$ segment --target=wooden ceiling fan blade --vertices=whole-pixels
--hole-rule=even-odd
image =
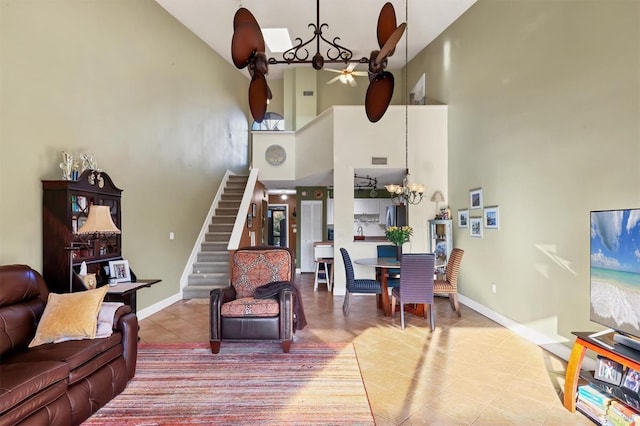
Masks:
[[[383,49],[382,48],[387,42],[392,34],[397,28],[397,24],[395,10],[392,3],[388,2],[383,5],[383,6],[379,15],[377,26],[377,37],[379,48]]]
[[[250,23],[241,23],[235,30],[232,39],[231,51],[233,63],[237,68],[241,69],[247,66],[257,51],[258,52],[264,52],[264,43],[261,32],[258,26]]]
[[[339,75],[335,77],[328,81],[327,82],[326,84],[328,85],[333,83],[339,80],[342,76],[343,75]]]
[[[265,45],[264,38],[262,34],[261,28],[253,14],[249,10],[245,8],[239,8],[234,17],[233,25],[234,31],[242,24],[248,24],[253,26],[257,28],[259,32],[259,43],[257,47],[257,51],[265,52]]]
[[[357,85],[357,83],[354,77],[350,75],[349,75],[348,79],[347,79],[350,86],[352,87],[356,87]]]
[[[368,76],[368,72],[364,71],[353,71],[351,74],[354,76]]]
[[[335,69],[329,68],[324,68],[324,70],[337,73],[341,73],[344,71]]]
[[[406,23],[401,23],[391,35],[386,42],[381,48],[375,60],[376,64],[381,64],[385,59],[393,54],[396,46],[402,37],[406,28]]]
[[[394,86],[394,76],[389,72],[385,71],[376,75],[370,83],[366,93],[365,102],[365,109],[368,120],[374,123],[380,120],[385,113],[390,103],[393,94]]]
[[[266,79],[264,75],[259,73],[255,73],[252,78],[249,88],[249,105],[252,116],[257,123],[262,122],[266,113],[267,105],[267,101],[269,97],[269,92],[270,90],[266,82]]]
[[[346,69],[346,71],[350,73],[354,70],[358,63],[356,63],[352,62],[351,64],[350,62]]]

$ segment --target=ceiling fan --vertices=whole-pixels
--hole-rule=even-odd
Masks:
[[[357,86],[356,80],[353,76],[368,76],[368,72],[360,71],[354,71],[354,69],[357,65],[357,63],[350,63],[347,67],[341,70],[332,69],[328,68],[325,70],[332,72],[339,73],[341,74],[333,78],[327,82],[327,85],[332,84],[338,81],[342,82],[344,84],[348,84],[353,87]]]
[[[380,120],[386,111],[389,105],[393,94],[394,86],[394,78],[392,73],[385,70],[388,62],[387,58],[393,55],[396,46],[404,33],[406,27],[406,23],[397,24],[395,10],[391,3],[387,2],[382,8],[378,19],[377,28],[377,37],[380,50],[375,50],[371,52],[369,62],[369,75],[370,83],[366,93],[365,102],[365,108],[366,114],[370,122],[376,122]]]
[[[308,51],[304,46],[312,41],[304,43],[298,38],[299,45],[292,48],[295,60],[291,58],[283,61],[279,61],[266,57],[265,44],[261,29],[256,19],[248,9],[240,7],[234,16],[233,25],[234,30],[231,47],[232,59],[235,66],[239,69],[247,67],[251,78],[249,89],[249,104],[252,116],[256,122],[262,122],[265,116],[268,100],[272,98],[272,93],[266,81],[269,63],[312,63],[314,69],[321,70],[325,62],[344,62],[349,64],[344,71],[330,70],[342,73],[334,79],[356,86],[354,75],[360,75],[353,71],[355,65],[350,51],[335,44],[337,36],[330,45],[338,49],[338,57],[329,57],[328,61],[317,51],[312,60],[308,60]],[[372,51],[368,63],[368,74],[370,82],[365,96],[365,112],[370,122],[376,122],[380,120],[389,106],[394,91],[394,76],[387,70],[387,58],[395,53],[395,47],[404,34],[406,23],[397,24],[395,11],[391,2],[386,2],[381,10],[377,24],[377,38],[379,49]],[[319,13],[320,1],[317,0],[317,9],[318,25],[309,24],[315,28],[314,34],[319,49],[320,37],[327,42],[322,36],[322,30],[327,24],[319,25]],[[305,57],[298,58],[299,49],[304,49]],[[363,58],[354,62],[366,63],[368,58]]]

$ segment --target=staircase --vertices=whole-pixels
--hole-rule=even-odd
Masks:
[[[205,237],[197,256],[197,260],[193,265],[193,272],[189,274],[187,286],[183,288],[183,299],[202,298],[208,298],[211,289],[227,287],[229,283],[229,253],[227,247],[241,202],[248,178],[247,176],[230,175],[228,180]]]

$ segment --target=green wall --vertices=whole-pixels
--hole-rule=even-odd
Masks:
[[[469,189],[483,187],[485,206],[500,206],[500,230],[484,230],[484,239],[470,238],[467,229],[454,227],[454,245],[465,250],[459,285],[462,294],[509,319],[525,325],[554,341],[572,340],[571,330],[588,331],[599,327],[589,321],[589,243],[590,233],[589,214],[590,210],[640,207],[640,3],[636,0],[480,0],[409,64],[409,81],[415,81],[421,73],[426,72],[427,97],[433,103],[449,104],[449,204],[455,218],[457,210],[469,207]],[[470,210],[470,216],[480,216],[481,210]],[[491,293],[491,283],[497,283],[497,293]]]
[[[76,156],[83,152],[94,152],[98,166],[109,174],[117,186],[123,189],[122,207],[123,255],[140,278],[162,278],[162,283],[139,293],[139,310],[177,293],[181,274],[226,168],[245,173],[248,163],[247,79],[152,0],[0,0],[0,243],[0,264],[23,263],[42,270],[42,179],[60,179],[61,150]],[[175,240],[169,241],[169,232],[175,232]]]

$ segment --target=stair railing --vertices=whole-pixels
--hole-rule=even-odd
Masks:
[[[196,261],[202,245],[205,241],[205,237],[211,223],[212,223],[212,219],[218,206],[230,175],[237,175],[233,171],[227,170],[218,189],[207,214],[205,217],[203,224],[184,269],[180,279],[180,288],[182,294],[182,289],[188,285],[188,277],[193,271],[193,266]]]
[[[253,198],[254,189],[258,180],[259,169],[253,168],[250,172],[245,188],[242,199],[234,225],[227,249],[230,251],[238,250],[242,235],[244,231],[247,218],[247,214]]]

